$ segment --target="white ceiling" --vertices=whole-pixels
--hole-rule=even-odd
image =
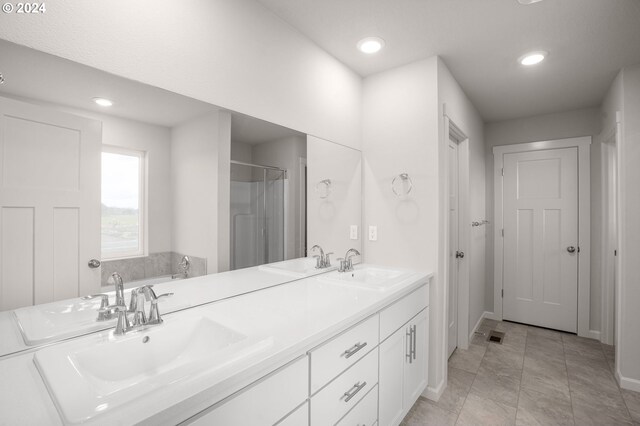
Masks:
[[[190,98],[120,77],[58,57],[11,43],[0,39],[0,71],[5,79],[5,84],[0,85],[0,95],[6,94],[93,112],[121,117],[167,127],[171,127],[213,110],[215,106]],[[91,100],[95,97],[103,97],[114,101],[114,106],[107,108],[99,107]]]
[[[623,66],[640,63],[640,0],[548,0],[525,6],[513,0],[257,0],[360,75],[365,76],[435,55],[440,55],[486,122],[598,106],[616,74]],[[380,36],[386,41],[386,46],[379,54],[368,56],[356,50],[356,42],[367,36]],[[530,50],[545,50],[550,52],[548,58],[537,67],[525,68],[517,63],[517,57]]]

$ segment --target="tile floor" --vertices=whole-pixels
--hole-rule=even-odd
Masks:
[[[449,360],[448,386],[438,402],[420,398],[403,421],[402,426],[482,425],[640,425],[640,394],[619,389],[613,375],[614,348],[590,339],[581,338],[574,335],[518,324],[484,319],[479,330],[487,334],[491,329],[506,332],[502,345],[486,342],[486,336],[475,336],[468,350],[456,350]]]

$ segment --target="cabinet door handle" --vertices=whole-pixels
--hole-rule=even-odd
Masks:
[[[346,392],[345,392],[343,396],[345,397],[344,402],[348,402],[349,401],[361,390],[367,385],[367,381],[361,382],[363,383],[358,382],[350,389]]]
[[[408,347],[406,356],[408,360],[409,363],[412,363],[413,343],[413,336],[412,338],[413,332],[413,328],[409,327],[407,333],[406,331],[406,336],[408,344]]]
[[[342,355],[343,355],[348,359],[362,349],[367,345],[367,342],[361,343],[359,342],[349,349],[345,350]]]
[[[416,325],[413,325],[411,329],[412,331],[412,355],[414,361],[416,358],[416,337],[417,339]]]

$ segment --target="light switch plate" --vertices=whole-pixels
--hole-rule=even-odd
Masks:
[[[369,240],[372,241],[377,241],[377,226],[374,225],[370,225],[369,228]]]
[[[358,226],[356,225],[351,225],[350,228],[350,239],[353,240],[357,240],[358,238]]]

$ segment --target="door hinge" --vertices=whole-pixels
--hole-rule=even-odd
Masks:
[[[501,232],[501,236],[504,237],[504,230],[502,227]]]
[[[614,257],[617,256],[617,250],[614,250]]]
[[[501,171],[501,175],[504,176],[504,168],[502,168]]]
[[[501,297],[504,298],[504,289],[502,289],[501,292]]]

